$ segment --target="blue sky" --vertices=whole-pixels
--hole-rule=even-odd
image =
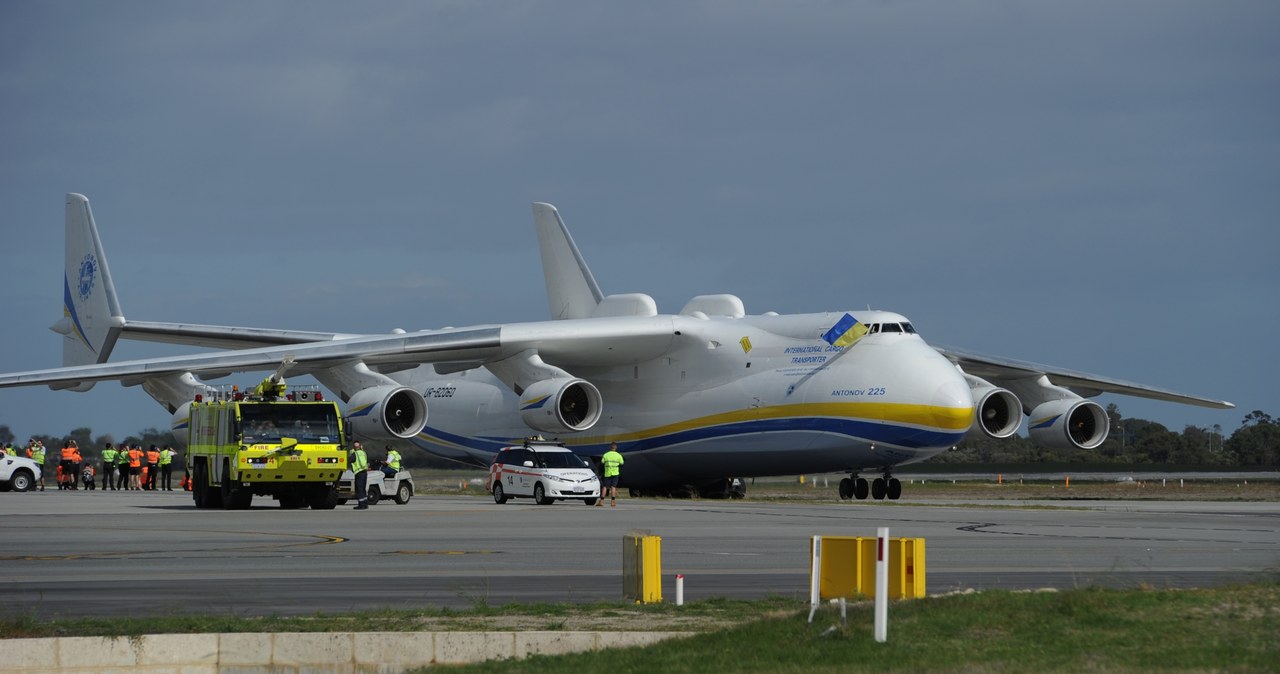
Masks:
[[[544,319],[547,309],[529,203],[556,203],[606,293],[647,292],[669,313],[696,294],[739,294],[750,313],[879,308],[906,313],[929,341],[1076,369],[1233,401],[1240,407],[1226,412],[1108,396],[1128,416],[1234,430],[1253,408],[1280,415],[1274,342],[1280,331],[1280,5],[1273,2],[918,2],[4,2],[0,12],[0,372],[60,365],[60,337],[45,329],[61,316],[63,194],[77,191],[90,197],[127,318],[362,332]],[[0,390],[0,419],[20,436],[84,426],[121,437],[145,427],[168,427],[169,416],[141,390],[106,383],[85,394],[34,389]],[[175,352],[146,343],[123,343],[116,359]]]

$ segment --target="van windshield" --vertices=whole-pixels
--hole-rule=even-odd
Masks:
[[[571,452],[539,452],[537,455],[542,466],[546,468],[589,468],[589,466],[582,458]]]

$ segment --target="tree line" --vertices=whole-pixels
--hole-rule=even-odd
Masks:
[[[1144,419],[1123,417],[1117,405],[1113,403],[1106,408],[1110,421],[1110,434],[1101,446],[1090,450],[1045,448],[1020,435],[1002,440],[987,439],[967,439],[953,450],[931,460],[936,463],[976,463],[999,464],[1067,463],[1133,465],[1173,465],[1221,468],[1280,469],[1280,421],[1258,409],[1245,415],[1239,427],[1227,436],[1219,424],[1211,427],[1186,426],[1179,434],[1161,424]]]

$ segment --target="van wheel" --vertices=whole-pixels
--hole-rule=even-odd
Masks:
[[[584,500],[584,503],[588,506],[593,506],[596,504],[597,500],[596,498],[589,498]]]
[[[493,489],[493,497],[496,504],[504,504],[508,499],[500,482],[495,482]]]
[[[534,496],[535,503],[539,505],[551,505],[555,500],[547,497],[546,498],[545,489],[540,482],[535,485]]]
[[[12,490],[18,492],[24,492],[30,490],[34,483],[32,474],[28,471],[24,470],[18,470],[12,476],[9,484]]]

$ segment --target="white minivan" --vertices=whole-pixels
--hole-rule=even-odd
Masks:
[[[528,442],[524,445],[505,447],[498,452],[490,469],[488,487],[496,503],[501,504],[514,497],[531,497],[538,505],[548,505],[557,500],[574,499],[594,506],[600,494],[600,481],[589,463],[562,445],[551,443]]]

